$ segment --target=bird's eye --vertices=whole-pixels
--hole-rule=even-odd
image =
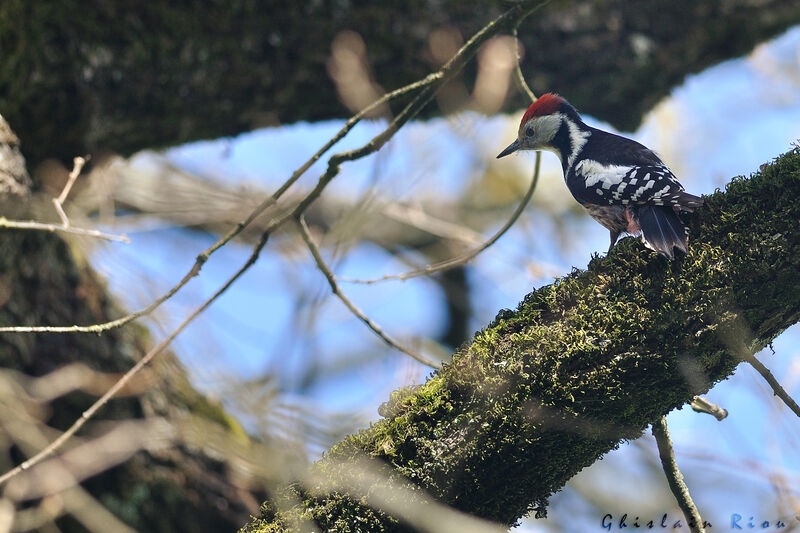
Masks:
[[[533,136],[534,132],[533,128],[531,127],[527,127],[525,132],[526,136],[531,137]]]

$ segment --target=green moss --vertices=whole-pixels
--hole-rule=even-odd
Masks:
[[[544,514],[547,498],[575,474],[626,439],[637,438],[649,422],[682,405],[731,373],[739,361],[734,355],[745,346],[758,350],[800,317],[800,152],[796,148],[748,179],[739,177],[706,199],[706,206],[691,219],[692,240],[689,254],[672,262],[656,255],[631,238],[623,241],[606,257],[593,257],[586,271],[576,271],[527,295],[515,311],[503,310],[422,387],[395,392],[383,412],[388,417],[337,444],[313,469],[339,480],[362,454],[384,461],[392,467],[386,485],[423,487],[431,496],[455,508],[508,525],[532,511]],[[289,511],[312,518],[324,531],[406,531],[397,520],[341,495],[309,491],[320,495]],[[272,531],[275,524],[264,516],[248,531]],[[686,379],[686,368],[696,369],[693,379]],[[279,512],[272,517],[288,524]]]

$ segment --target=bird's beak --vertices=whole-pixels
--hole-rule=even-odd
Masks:
[[[505,149],[499,154],[497,156],[498,159],[508,155],[516,151],[520,148],[520,145],[518,140],[516,140],[513,142]]]

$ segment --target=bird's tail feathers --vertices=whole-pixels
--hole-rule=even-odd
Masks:
[[[647,247],[652,249],[671,259],[675,256],[672,249],[677,248],[684,253],[688,252],[687,228],[672,208],[665,206],[655,206],[650,205],[639,208],[638,219],[642,233],[642,239]]]
[[[701,197],[693,195],[684,191],[679,191],[677,199],[677,206],[680,210],[690,212],[694,212],[695,209],[702,206],[705,200]]]

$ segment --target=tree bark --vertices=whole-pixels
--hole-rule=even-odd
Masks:
[[[392,89],[422,78],[438,66],[428,44],[436,29],[452,28],[466,38],[507,7],[508,3],[471,0],[393,0],[380,2],[209,0],[201,5],[187,0],[146,2],[54,0],[4,0],[0,5],[0,109],[23,140],[27,160],[33,164],[51,156],[68,162],[77,155],[110,151],[126,156],[138,150],[236,134],[266,125],[347,117],[352,113],[337,101],[337,92],[327,70],[332,40],[345,29],[361,33],[375,83]],[[698,72],[715,63],[744,54],[760,42],[800,22],[800,0],[678,0],[631,2],[627,0],[560,0],[524,22],[519,34],[526,50],[522,68],[537,92],[558,91],[581,109],[624,130],[634,129],[644,114],[688,74]],[[449,94],[468,94],[477,70],[473,64],[455,84],[467,87]],[[505,110],[517,109],[527,103],[517,95],[506,101]],[[453,110],[464,104],[457,96],[445,109]],[[426,115],[441,114],[443,110],[430,106]]]
[[[137,530],[168,533],[179,531],[217,532],[238,528],[253,510],[246,505],[245,490],[231,480],[224,462],[206,455],[203,449],[176,445],[167,449],[139,452],[123,463],[86,480],[82,486],[108,509]],[[90,268],[75,261],[77,251],[56,235],[31,231],[5,231],[0,234],[0,279],[2,283],[3,304],[0,308],[0,325],[52,325],[101,323],[124,314],[107,299],[105,287]],[[82,363],[96,371],[115,375],[128,370],[152,345],[146,329],[140,326],[128,326],[99,336],[90,334],[5,333],[0,336],[0,366],[34,377],[42,376],[72,363]],[[107,431],[109,421],[140,421],[160,417],[173,421],[185,420],[187,415],[197,416],[243,437],[244,432],[222,407],[202,396],[190,385],[184,369],[171,354],[164,354],[149,376],[152,383],[142,394],[112,400],[82,434],[99,436]],[[95,387],[92,396],[80,390],[54,400],[49,406],[51,413],[46,421],[49,426],[64,431],[109,385]],[[0,463],[0,470],[5,472],[28,457],[15,447]],[[66,516],[56,521],[60,530],[72,532],[87,531],[72,516]]]
[[[127,461],[88,478],[80,485],[107,509],[136,530],[169,533],[177,531],[217,532],[236,529],[250,516],[252,496],[246,494],[248,487],[234,481],[225,463],[206,454],[201,447],[183,446],[178,438],[176,444],[133,454]],[[103,323],[124,314],[107,295],[106,288],[86,262],[79,248],[70,245],[58,235],[40,231],[3,230],[0,234],[0,325],[35,326]],[[105,375],[102,382],[90,383],[37,408],[48,413],[43,422],[57,430],[65,431],[120,374],[128,370],[152,345],[147,329],[141,326],[131,325],[102,334],[0,333],[0,375],[23,387],[29,378],[42,377],[76,362]],[[164,353],[140,387],[145,391],[112,400],[75,440],[103,436],[115,423],[161,419],[176,423],[195,417],[240,439],[247,439],[243,430],[222,408],[193,389],[182,366],[169,354]],[[29,179],[13,133],[0,115],[0,212],[10,217],[30,211]],[[5,388],[0,396],[0,433],[2,440],[1,472],[6,472],[42,447],[19,436],[28,430],[15,430],[26,408],[23,394],[15,399]],[[87,529],[69,513],[55,521],[61,532],[83,532]],[[4,495],[15,493],[4,486]],[[8,370],[19,372],[9,377]]]
[[[388,487],[420,487],[436,500],[465,512],[509,526],[533,510],[543,514],[548,497],[563,486],[571,477],[625,440],[638,438],[647,425],[729,376],[744,355],[760,350],[800,317],[800,148],[793,149],[748,179],[735,177],[725,190],[706,197],[706,205],[691,217],[690,254],[670,262],[643,247],[636,239],[625,239],[606,257],[594,257],[587,267],[528,294],[515,311],[506,310],[454,355],[453,360],[416,390],[397,391],[382,409],[383,420],[335,445],[313,468],[312,483],[287,489],[300,504],[277,507],[264,503],[261,517],[241,530],[248,533],[287,530],[301,518],[314,521],[322,531],[414,531],[404,520],[366,504],[368,493],[358,493],[357,503],[342,490],[331,492],[324,487],[345,487],[364,456],[386,463]]]

